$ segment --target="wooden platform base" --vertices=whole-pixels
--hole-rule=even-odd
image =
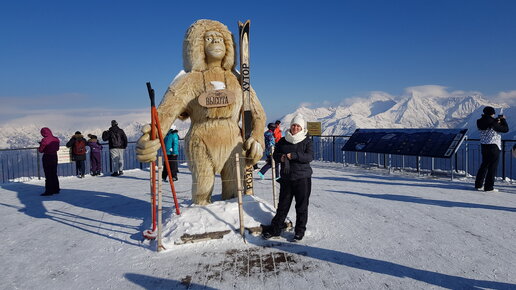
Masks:
[[[199,234],[185,234],[181,237],[181,241],[176,241],[174,245],[179,245],[187,243],[193,243],[211,240],[216,239],[221,239],[227,234],[231,232],[231,230],[225,230],[223,231],[210,232]],[[261,226],[254,227],[245,227],[249,234],[256,236],[260,235],[262,232]],[[293,226],[292,222],[288,220],[285,222],[284,227],[285,230],[290,230]]]

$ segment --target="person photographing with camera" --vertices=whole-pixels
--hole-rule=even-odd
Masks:
[[[501,114],[495,119],[495,108],[487,106],[483,109],[483,113],[481,118],[477,120],[477,127],[480,133],[481,152],[482,156],[482,162],[476,176],[475,187],[478,190],[483,190],[487,192],[492,191],[499,191],[494,188],[494,183],[502,144],[501,141],[501,137],[500,133],[505,133],[509,131],[508,125],[504,115]]]

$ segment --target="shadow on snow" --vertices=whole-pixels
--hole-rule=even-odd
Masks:
[[[445,288],[452,289],[477,289],[481,288],[498,289],[516,289],[516,284],[467,278],[418,269],[386,261],[370,258],[363,257],[333,250],[314,247],[300,244],[280,242],[262,241],[258,238],[250,241],[258,246],[276,248],[283,251],[304,256],[311,258],[353,268],[401,278],[408,278]]]
[[[137,246],[141,246],[139,243],[143,238],[141,234],[142,230],[150,227],[149,212],[149,203],[142,200],[137,199],[114,193],[101,192],[89,190],[67,189],[61,189],[61,193],[47,197],[43,197],[38,194],[44,191],[44,186],[21,183],[2,187],[6,189],[17,193],[17,197],[24,207],[17,210],[33,218],[46,218],[62,224],[76,228],[89,233]],[[44,204],[47,201],[59,201],[70,204],[72,206],[95,211],[100,211],[107,214],[117,216],[144,221],[138,226],[120,223],[114,223],[101,219],[97,219],[67,211],[68,207],[62,207],[48,211]],[[130,239],[124,239],[106,234],[100,233],[100,230],[130,236]],[[91,224],[99,224],[95,227]],[[120,229],[115,229],[112,227],[119,227]]]
[[[402,195],[388,194],[372,194],[360,193],[348,191],[343,191],[327,190],[333,192],[354,195],[372,198],[388,200],[395,201],[415,203],[445,207],[450,207],[475,208],[484,209],[505,211],[512,212],[516,212],[516,208],[499,206],[491,205],[470,203],[453,201],[431,199],[427,199],[418,197]]]

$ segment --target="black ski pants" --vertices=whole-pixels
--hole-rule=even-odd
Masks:
[[[303,179],[291,180],[280,180],[280,185],[281,183],[278,207],[275,215],[271,223],[271,230],[274,235],[279,235],[280,232],[287,216],[293,199],[295,198],[296,219],[295,224],[295,233],[304,236],[308,219],[308,211],[309,199],[311,191],[311,178],[301,178]]]
[[[76,160],[76,175],[81,176],[85,175],[85,160]]]
[[[178,168],[178,155],[167,155],[168,160],[169,164],[171,170],[172,178],[177,178]],[[167,178],[168,174],[167,170],[166,169],[165,161],[163,161],[164,165],[163,163],[164,167],[162,173],[162,179],[164,180]]]
[[[272,157],[268,156],[266,162],[266,164],[261,168],[260,172],[263,176],[271,167],[272,169],[272,163],[271,158]],[[280,163],[278,162],[276,162],[275,165],[275,176],[278,177],[279,177],[279,172],[280,174],[279,167]]]
[[[493,190],[495,178],[497,170],[499,159],[500,154],[500,150],[496,144],[481,144],[482,162],[476,176],[475,185],[476,188],[484,187],[484,190],[487,191]]]
[[[45,193],[49,193],[53,194],[55,193],[59,193],[60,189],[59,182],[57,174],[57,170],[58,162],[57,154],[43,154],[42,161],[45,177]]]

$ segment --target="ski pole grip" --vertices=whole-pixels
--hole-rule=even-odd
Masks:
[[[151,86],[151,83],[149,82],[146,83],[148,92],[150,99],[152,108],[153,107],[155,107],[155,96],[154,91]]]

